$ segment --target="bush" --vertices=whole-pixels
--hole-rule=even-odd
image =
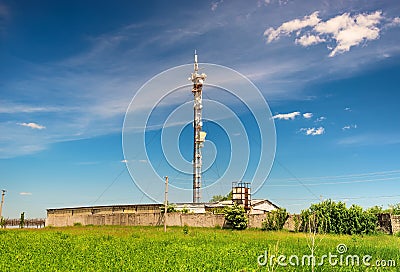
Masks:
[[[320,203],[311,205],[310,208],[301,212],[301,223],[300,230],[305,232],[310,231],[320,233],[353,234],[367,234],[376,232],[378,221],[377,213],[378,209],[375,208],[364,211],[361,206],[353,205],[347,209],[345,204],[341,202],[337,203],[331,200],[327,200]]]
[[[167,208],[167,213],[171,213],[176,212],[178,211],[176,210],[174,205],[168,205]],[[161,213],[164,213],[165,207],[163,206],[159,209],[161,209]]]
[[[280,208],[267,213],[266,218],[262,225],[262,230],[282,230],[283,227],[289,215],[288,214],[285,208]]]
[[[25,224],[25,212],[22,212],[20,216],[20,220],[19,225],[20,228],[24,228]]]
[[[215,208],[211,208],[211,212],[214,214],[224,214],[225,212],[225,208],[221,207],[213,207]]]
[[[189,213],[189,209],[186,207],[184,207],[181,211],[181,213],[185,214]]]
[[[5,228],[6,224],[6,219],[5,219],[2,217],[0,217],[0,226],[1,228]]]
[[[400,203],[398,203],[394,205],[389,205],[389,210],[391,214],[396,215],[400,215]]]
[[[294,215],[293,217],[294,225],[294,232],[298,232],[300,227],[300,217],[298,215]]]
[[[189,227],[185,224],[183,228],[183,232],[185,235],[189,234]]]
[[[215,195],[211,198],[210,202],[218,202],[228,200],[232,200],[233,193],[231,190],[226,196],[220,195]]]
[[[224,209],[225,219],[228,223],[230,225],[235,229],[240,230],[246,229],[248,224],[248,219],[245,212],[244,207],[234,204],[233,206],[229,206]]]

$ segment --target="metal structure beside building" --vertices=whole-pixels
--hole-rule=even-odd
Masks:
[[[250,210],[251,206],[250,207],[251,201],[251,194],[250,183],[246,182],[233,182],[232,185],[232,199],[233,203],[244,206],[245,210]]]

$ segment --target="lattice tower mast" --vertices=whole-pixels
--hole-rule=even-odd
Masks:
[[[194,130],[193,167],[193,203],[199,203],[201,198],[200,191],[201,186],[202,170],[202,154],[201,150],[204,144],[206,133],[201,130],[203,125],[202,120],[202,90],[203,84],[207,76],[203,73],[199,74],[198,72],[199,68],[198,67],[197,54],[195,50],[194,61],[194,71],[191,75],[190,79],[193,83],[192,92],[194,96],[194,119],[193,124]]]

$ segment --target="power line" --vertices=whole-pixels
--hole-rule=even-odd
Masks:
[[[315,197],[315,199],[319,200],[319,198],[314,192],[313,193],[309,187],[305,184],[297,177],[287,168],[278,160],[275,157],[275,161],[288,173],[301,185],[310,193]]]
[[[331,182],[311,183],[304,183],[300,185],[306,186],[314,186],[329,185],[348,184],[364,183],[381,181],[396,180],[400,180],[400,177],[394,177],[390,178],[375,179],[365,180],[361,180],[349,181],[335,182]],[[296,184],[269,184],[266,186],[273,187],[295,187],[300,186]]]
[[[322,179],[323,178],[314,179],[315,181],[319,181],[321,182],[309,183],[304,183],[301,185],[310,186],[314,186],[331,185],[348,184],[367,183],[372,182],[385,181],[400,180],[400,176],[390,177],[384,177],[390,175],[388,174],[382,174],[383,177],[377,176],[375,177],[377,178],[367,179],[348,180],[346,181],[331,181],[333,176],[326,180]],[[269,187],[296,187],[300,185],[295,184],[270,184],[270,183],[266,185]],[[348,175],[348,177],[359,177],[361,176],[353,175]],[[282,180],[276,179],[278,180],[271,180],[274,181],[292,181],[290,180]],[[369,178],[371,176],[364,175],[365,178]],[[342,176],[342,180],[344,179],[344,176]],[[306,180],[309,181],[313,181],[311,180]]]
[[[100,195],[93,203],[94,204],[100,199],[109,188],[111,188],[111,187],[118,179],[125,171],[126,169],[125,165],[124,167],[120,173],[115,177],[111,183]]]
[[[378,199],[391,198],[400,197],[400,195],[382,195],[380,196],[369,196],[345,197],[329,197],[332,199],[347,199],[351,200],[362,199],[369,199],[373,198],[374,199]],[[272,198],[270,199],[275,201],[284,200],[294,200],[299,201],[303,200],[306,201],[313,200],[313,198]]]
[[[304,181],[308,181],[324,179],[348,179],[356,177],[371,176],[382,176],[393,175],[399,173],[400,173],[400,170],[391,170],[389,171],[373,172],[354,174],[342,175],[330,176],[308,177],[300,178]],[[284,178],[282,179],[275,179],[273,180],[280,181],[292,181],[297,179],[289,178]]]

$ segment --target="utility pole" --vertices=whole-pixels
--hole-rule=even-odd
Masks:
[[[2,217],[2,209],[3,207],[5,194],[6,190],[2,189],[4,190],[0,190],[2,191],[2,194],[0,206],[0,220]]]
[[[194,130],[193,161],[193,203],[199,203],[201,198],[200,193],[201,184],[202,166],[202,156],[201,149],[205,140],[206,133],[202,131],[202,106],[202,89],[204,81],[207,77],[205,73],[199,74],[198,69],[197,54],[195,50],[194,61],[194,71],[191,75],[190,79],[193,83],[192,92],[194,96],[194,119],[193,124]]]
[[[166,232],[167,222],[167,217],[168,201],[168,176],[165,177],[166,184],[165,188],[165,192],[164,209],[164,232]]]

